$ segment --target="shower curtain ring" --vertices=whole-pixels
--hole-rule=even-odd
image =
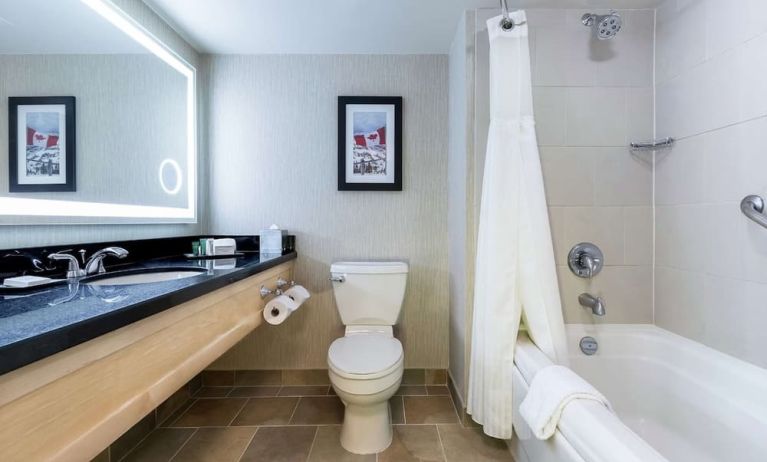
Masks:
[[[509,14],[507,2],[506,0],[500,0],[502,12],[502,18],[500,24],[502,28],[507,31],[512,30],[515,25]]]

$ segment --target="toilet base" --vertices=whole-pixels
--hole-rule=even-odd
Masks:
[[[360,405],[346,403],[344,419],[340,439],[341,445],[346,451],[356,454],[375,454],[388,448],[392,440],[392,430],[388,399],[380,403]]]

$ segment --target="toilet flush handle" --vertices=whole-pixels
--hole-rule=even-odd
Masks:
[[[342,274],[336,275],[334,274],[328,279],[333,282],[344,283],[345,281],[345,276]]]

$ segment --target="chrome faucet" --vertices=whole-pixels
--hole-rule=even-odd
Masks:
[[[591,309],[593,314],[599,316],[604,316],[606,311],[604,301],[601,297],[595,297],[588,293],[583,293],[579,295],[578,299],[581,306]]]
[[[68,269],[66,273],[66,278],[71,279],[81,277],[85,275],[85,271],[80,268],[78,259],[74,256],[70,254],[64,252],[68,251],[59,251],[61,252],[52,253],[48,255],[48,259],[57,261],[64,260],[68,261]]]
[[[121,259],[127,257],[129,252],[123,248],[114,246],[112,247],[107,247],[96,252],[89,258],[84,268],[84,274],[90,275],[103,273],[107,272],[103,264],[104,257],[111,256]]]
[[[81,277],[87,275],[97,274],[106,272],[102,260],[108,256],[113,256],[117,258],[124,258],[128,255],[128,251],[120,247],[107,247],[94,253],[88,260],[83,269],[80,268],[78,259],[74,256],[67,253],[70,250],[61,251],[47,255],[49,259],[58,261],[63,260],[68,261],[68,269],[65,276],[69,279]],[[84,257],[85,251],[80,251],[80,254]]]

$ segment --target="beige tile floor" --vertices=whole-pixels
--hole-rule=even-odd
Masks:
[[[348,453],[340,445],[339,440],[344,406],[333,392],[332,386],[318,386],[207,387],[200,389],[191,403],[180,410],[141,442],[122,460],[148,462],[358,462],[407,462],[428,461],[461,462],[513,461],[504,442],[487,437],[477,428],[466,428],[460,424],[446,386],[403,386],[390,401],[394,433],[392,445],[380,454],[361,456]]]

